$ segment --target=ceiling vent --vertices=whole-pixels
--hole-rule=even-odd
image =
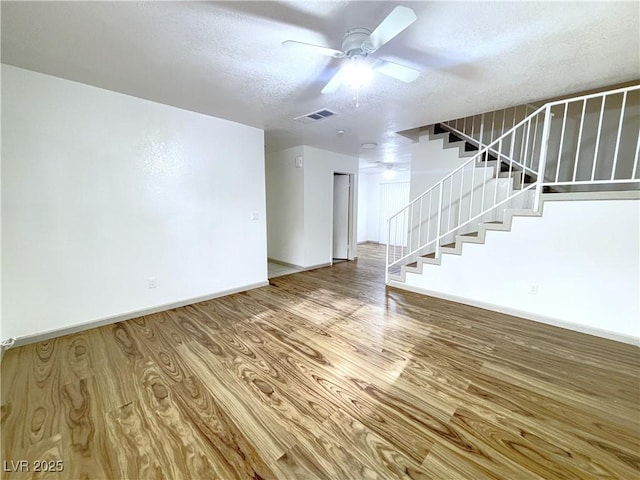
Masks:
[[[327,109],[320,109],[320,110],[313,112],[294,118],[294,120],[298,121],[304,124],[315,122],[332,116],[337,115],[336,112],[331,111]]]

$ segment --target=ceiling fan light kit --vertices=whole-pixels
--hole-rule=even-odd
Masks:
[[[413,82],[419,75],[419,70],[382,59],[370,60],[368,57],[411,25],[417,18],[413,10],[403,6],[397,6],[373,31],[362,27],[354,28],[347,31],[342,42],[342,50],[338,50],[327,47],[289,40],[282,42],[283,47],[300,49],[313,53],[338,58],[345,58],[346,62],[330,80],[320,92],[324,94],[335,93],[343,84],[354,90],[354,98],[357,107],[359,90],[371,81],[375,72],[406,82]]]
[[[395,178],[396,174],[395,170],[392,169],[394,168],[390,165],[384,170],[383,174],[383,178],[387,180],[391,180]]]
[[[350,58],[348,63],[343,66],[343,76],[345,84],[352,89],[357,90],[367,85],[373,77],[373,71],[370,64],[365,59],[363,56],[357,55]]]

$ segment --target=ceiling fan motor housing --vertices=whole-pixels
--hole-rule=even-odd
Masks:
[[[348,30],[344,37],[342,45],[342,50],[348,58],[357,55],[365,56],[373,50],[373,48],[367,48],[367,41],[371,32],[369,29],[359,27]]]

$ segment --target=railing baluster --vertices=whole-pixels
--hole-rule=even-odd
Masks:
[[[449,206],[447,218],[447,230],[450,230],[450,226],[452,209],[452,198],[453,184],[453,180],[454,176],[450,177],[450,184],[449,191],[450,189],[449,202]]]
[[[483,170],[482,185],[481,207],[480,211],[483,212],[484,210],[484,200],[486,184],[486,172],[487,166],[489,159],[489,152],[487,149],[486,155],[486,159]]]
[[[640,147],[640,132],[639,130],[635,153],[634,162],[632,172],[631,179],[635,179],[637,172],[638,163],[639,159]]]
[[[534,166],[535,150],[537,135],[538,124],[539,118],[539,114],[538,116],[537,114],[535,123],[533,139],[532,143],[531,160],[531,168],[534,169],[536,168]]]
[[[387,241],[389,245],[390,255],[389,253],[390,259],[389,265],[395,261],[395,253],[393,252],[392,233],[392,227],[395,216],[394,218],[393,216],[389,218],[387,237]]]
[[[412,251],[411,245],[412,247],[413,227],[414,203],[410,203],[412,204],[408,210],[408,231],[407,235],[408,237],[407,241],[408,247],[408,252]]]
[[[421,232],[422,228],[423,208],[423,197],[421,197],[420,200],[419,212],[418,223],[418,240],[417,244],[419,249],[422,244]]]
[[[511,134],[510,147],[509,154],[509,158],[513,160],[515,146],[516,138],[517,135],[516,134],[517,130],[513,130]]]
[[[439,195],[437,215],[436,236],[435,254],[435,258],[440,258],[440,243],[441,221],[442,202],[443,192],[443,187],[442,189],[443,184],[441,182],[439,189]]]
[[[476,167],[474,162],[472,173],[471,185],[470,196],[469,218],[470,219],[472,215],[473,200],[473,196],[475,187],[475,173]]]
[[[497,163],[496,168],[495,187],[494,190],[494,199],[493,204],[494,206],[497,202],[497,196],[499,180],[499,176],[501,168],[501,164],[502,160],[501,158],[502,144],[502,140],[499,141],[499,146],[498,150],[499,154]]]
[[[586,97],[583,101],[582,111],[577,143],[576,150],[576,155],[574,163],[573,177],[572,179],[575,183],[576,179],[579,161],[579,156],[581,144],[582,134],[586,109],[587,100]]]
[[[615,176],[615,172],[618,158],[620,141],[621,138],[622,128],[624,118],[624,114],[626,106],[627,94],[626,90],[623,95],[623,99],[621,109],[619,121],[617,134],[616,143],[614,154],[614,158],[610,180],[614,180]]]
[[[513,172],[513,160],[511,159],[509,159],[509,167],[508,174],[507,178],[510,179],[510,185],[513,180],[513,176],[512,178]],[[515,188],[515,185],[514,186]],[[508,197],[508,194],[507,195]]]
[[[525,166],[523,167],[527,167],[527,161],[529,142],[531,126],[531,119],[530,119],[526,122],[527,128],[526,139],[524,143],[524,159],[520,162]],[[523,138],[524,136],[524,131],[523,133]]]
[[[525,143],[525,138],[524,127],[526,124],[526,122],[521,125],[522,129],[520,130],[522,130],[520,138],[520,150],[519,163],[525,166],[526,166],[526,159],[527,158],[523,159]]]
[[[397,259],[397,253],[396,255],[398,240],[398,233],[399,219],[399,215],[396,219],[395,223],[394,236],[394,263]]]
[[[403,234],[404,222],[406,209],[404,209],[399,219],[399,234],[400,254],[400,258],[404,257],[404,239],[405,241]]]
[[[593,181],[595,177],[596,168],[597,162],[597,158],[600,140],[602,125],[605,106],[606,100],[606,94],[602,98],[602,102],[599,119],[597,132],[596,139],[594,154],[593,163],[591,175],[591,181]]]
[[[534,198],[534,211],[539,212],[540,199],[543,189],[544,179],[546,164],[546,159],[548,147],[548,142],[550,134],[551,123],[552,119],[551,114],[551,107],[547,106],[545,110],[544,124],[543,129],[540,154],[539,166],[536,184],[536,188]]]
[[[560,141],[558,155],[557,166],[556,171],[555,182],[558,182],[560,169],[561,160],[562,154],[562,150],[564,138],[566,123],[568,112],[568,101],[564,105],[564,113],[562,127],[560,137]]]
[[[496,112],[494,111],[492,115],[492,119],[491,138],[491,144],[494,140],[494,138],[498,138],[495,135],[495,116]]]
[[[493,205],[495,206],[498,202],[498,180],[500,177],[500,171],[502,168],[502,162],[501,158],[496,169],[496,187],[493,192]],[[515,140],[516,131],[514,130],[511,134],[511,144],[509,147],[509,165],[513,165],[513,151]],[[502,140],[500,140],[500,148],[502,152]],[[508,175],[511,176],[511,174]]]
[[[520,176],[520,189],[521,191],[524,187],[525,175],[526,170],[524,169],[523,169]]]
[[[461,172],[460,194],[460,196],[458,210],[458,222],[457,220],[458,226],[461,222],[461,218],[463,201],[463,196],[464,190],[463,192],[464,178],[464,169],[462,169]]]
[[[405,257],[408,253],[408,224],[407,226],[408,220],[408,215],[409,209],[407,208],[404,213],[403,218],[403,237],[402,241],[403,245],[403,252],[402,256]]]
[[[481,116],[480,135],[480,148],[482,148],[482,146],[484,143],[484,127],[485,115],[484,112]]]
[[[475,126],[475,122],[476,116],[472,116],[471,129],[471,135],[469,135],[473,138],[475,138],[474,136]]]
[[[428,213],[427,234],[427,244],[430,240],[430,230],[431,218],[432,202],[432,198],[433,190],[431,190],[429,194],[429,204]]]

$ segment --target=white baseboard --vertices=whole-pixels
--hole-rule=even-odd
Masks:
[[[12,348],[15,347],[47,340],[57,337],[71,334],[90,329],[127,320],[168,310],[225,296],[269,285],[268,281],[264,281],[211,294],[182,300],[175,302],[160,305],[148,308],[102,318],[58,329],[56,329],[16,338],[16,341]]]
[[[640,346],[640,337],[620,333],[588,326],[524,311],[489,303],[416,287],[395,281],[390,281],[387,285],[392,287],[459,303],[489,310],[510,315],[583,333],[629,344],[637,346]]]
[[[284,266],[301,270],[305,268],[303,266],[291,263],[276,259],[270,258],[268,258],[267,261],[273,263]]]
[[[319,268],[327,267],[332,265],[332,262],[324,263],[308,266],[302,266],[275,259],[268,258],[268,262],[276,263],[277,264],[297,269],[302,272],[302,271],[306,271]]]

